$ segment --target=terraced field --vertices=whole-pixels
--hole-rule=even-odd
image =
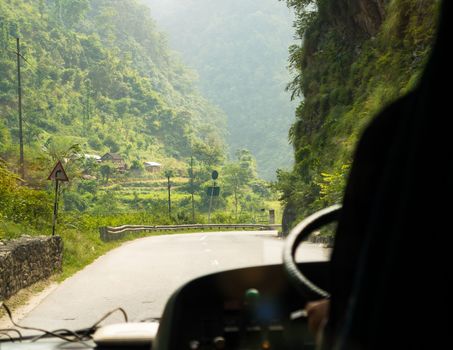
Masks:
[[[155,200],[159,201],[163,200],[167,200],[168,196],[167,185],[167,178],[130,178],[126,180],[117,180],[109,186],[104,187],[103,190],[113,193],[125,201],[136,199],[151,200]],[[176,177],[171,179],[171,190],[172,200],[176,202],[182,199],[190,199],[189,178]]]
[[[142,210],[166,215],[168,211],[168,200],[167,179],[164,177],[157,178],[155,174],[149,177],[113,179],[110,185],[102,188],[102,192],[115,197],[115,200],[121,203],[121,210],[131,212]],[[219,223],[234,222],[261,223],[267,223],[269,219],[268,214],[268,209],[274,209],[276,222],[281,222],[282,211],[280,204],[277,200],[266,200],[253,210],[244,210],[236,217],[234,210],[234,202],[232,197],[225,198],[221,195],[219,199],[214,201],[212,207],[212,220]],[[190,189],[190,179],[182,177],[171,178],[171,189],[172,215],[183,222],[192,216],[192,207]],[[207,222],[208,218],[208,210],[209,202],[203,192],[196,192],[194,197],[197,222]]]

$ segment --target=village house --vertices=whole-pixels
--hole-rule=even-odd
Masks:
[[[156,173],[160,171],[162,166],[160,163],[154,162],[144,162],[144,166],[146,170],[147,171],[151,173]]]
[[[123,171],[127,170],[127,166],[122,156],[118,154],[109,152],[109,153],[104,154],[101,158],[101,162],[110,162],[114,164],[117,170],[122,171]]]

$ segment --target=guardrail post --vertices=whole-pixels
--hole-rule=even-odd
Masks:
[[[100,238],[102,241],[106,241],[107,238],[106,233],[107,235],[106,228],[106,227],[99,227]]]

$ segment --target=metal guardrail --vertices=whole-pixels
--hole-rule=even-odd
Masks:
[[[229,229],[239,229],[262,230],[276,230],[282,227],[280,224],[188,224],[184,225],[156,225],[152,226],[144,225],[126,225],[115,227],[99,227],[100,237],[102,241],[111,241],[120,239],[128,233],[137,232],[170,231],[196,230]]]

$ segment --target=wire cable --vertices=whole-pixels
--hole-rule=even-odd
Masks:
[[[22,339],[22,335],[20,331],[16,329],[12,328],[6,328],[4,329],[0,329],[1,334],[4,334],[10,332],[14,332],[18,334],[20,339]]]
[[[89,337],[88,339],[84,338],[87,336],[83,335],[82,336],[79,334],[79,331],[73,331],[66,329],[59,329],[51,331],[52,334],[59,334],[63,336],[67,336],[71,335],[80,340],[80,341],[89,340]],[[36,341],[46,337],[48,337],[48,335],[46,334],[42,334],[35,337],[30,340],[32,342],[36,342]]]
[[[0,337],[4,336],[8,337],[10,341],[14,342],[14,340],[8,333],[4,332],[0,332]]]
[[[106,314],[99,320],[95,323],[89,328],[88,327],[88,331],[93,331],[98,328],[97,327],[97,326],[111,315],[116,312],[119,311],[123,314],[125,322],[127,323],[128,321],[128,316],[126,312],[123,308],[119,307],[110,311]]]
[[[12,313],[8,306],[2,302],[0,302],[0,307],[4,308],[11,323],[16,327],[25,330],[32,330],[44,333],[37,336],[28,336],[24,337],[21,332],[15,329],[0,329],[0,335],[5,335],[13,341],[15,340],[8,334],[4,332],[8,331],[11,332],[16,332],[19,336],[20,341],[26,340],[30,340],[31,342],[35,342],[40,339],[50,337],[55,337],[63,340],[67,342],[76,342],[83,343],[84,341],[92,339],[91,335],[95,332],[101,322],[102,322],[116,312],[121,312],[124,318],[125,322],[128,322],[128,316],[126,312],[123,308],[119,307],[108,312],[90,327],[85,329],[74,331],[67,329],[59,329],[52,331],[48,331],[40,328],[24,326],[17,324],[12,317]],[[69,338],[70,336],[75,338]]]
[[[12,312],[11,311],[7,305],[3,303],[1,303],[1,307],[3,307],[7,314],[11,323],[16,327],[25,330],[32,330],[44,333],[49,336],[51,336],[59,338],[68,342],[78,342],[84,340],[79,336],[77,336],[76,340],[63,336],[60,335],[40,328],[23,326],[20,325],[15,322],[12,316]]]

